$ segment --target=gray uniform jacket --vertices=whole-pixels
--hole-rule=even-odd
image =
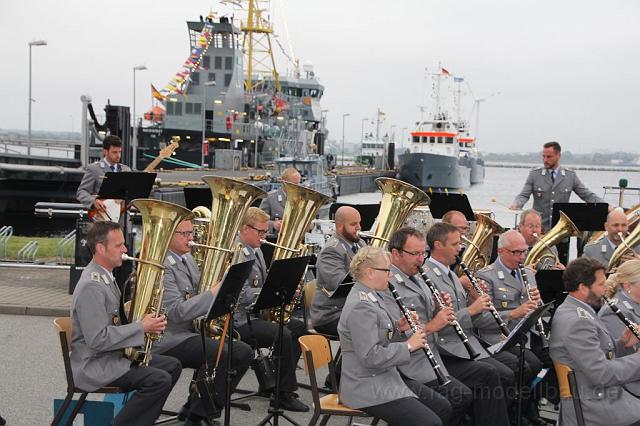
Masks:
[[[507,268],[500,262],[497,259],[494,263],[478,271],[476,277],[485,281],[488,288],[488,293],[491,298],[494,305],[503,320],[511,330],[521,319],[516,319],[509,321],[508,317],[510,311],[517,308],[528,300],[528,296],[518,270],[515,278],[511,274],[511,270]],[[478,328],[480,337],[491,344],[499,343],[502,339],[502,334],[495,320],[486,327]],[[535,271],[525,267],[529,285],[533,288],[537,287],[535,279]]]
[[[246,313],[251,313],[254,305],[258,298],[266,279],[268,272],[263,254],[260,249],[254,249],[250,247],[238,237],[235,243],[242,242],[243,248],[238,258],[238,263],[251,260],[255,260],[252,267],[252,270],[247,280],[244,284],[238,299],[237,309],[234,318],[234,323],[236,327],[244,326],[247,322]],[[257,316],[255,314],[251,314],[252,318]]]
[[[610,242],[606,236],[604,239],[598,242],[594,243],[588,244],[584,247],[583,256],[591,258],[596,260],[600,262],[603,266],[607,267],[613,253],[615,249]],[[635,247],[634,250],[637,254],[640,254],[640,247]]]
[[[72,335],[72,350],[70,358],[75,383],[78,388],[91,392],[114,381],[129,371],[131,367],[131,361],[124,357],[123,348],[141,346],[145,342],[142,322],[136,322],[125,325],[119,325],[118,314],[121,293],[115,283],[102,267],[92,261],[85,267],[74,291],[71,307]]]
[[[76,197],[81,204],[86,208],[90,208],[92,205],[98,193],[105,174],[112,171],[108,165],[104,158],[102,160],[88,165],[86,170],[80,183],[77,190]],[[132,170],[129,167],[123,164],[118,164],[118,171],[123,171],[128,172]]]
[[[162,353],[178,345],[186,339],[200,334],[193,329],[193,320],[207,314],[214,300],[214,296],[208,291],[198,295],[198,285],[200,278],[200,273],[191,254],[185,254],[183,264],[182,257],[168,250],[164,263],[165,268],[163,305],[166,310],[167,320],[167,326],[162,338],[153,345],[153,352]]]
[[[284,214],[284,210],[287,198],[286,194],[282,188],[277,189],[269,192],[266,198],[263,198],[260,205],[260,209],[266,212],[270,216],[269,225],[269,230],[271,234],[275,233],[273,226],[273,222],[277,219],[282,219]]]
[[[480,354],[477,359],[481,359],[489,357],[489,353],[485,350],[478,339],[473,333],[473,327],[489,326],[489,321],[495,322],[488,312],[481,313],[472,318],[469,313],[466,299],[467,295],[458,278],[452,271],[451,275],[454,281],[449,280],[448,274],[449,270],[443,271],[440,267],[435,265],[429,258],[423,265],[427,275],[441,293],[449,293],[451,298],[456,318],[466,335],[472,347]],[[449,355],[465,359],[469,359],[469,354],[461,340],[452,326],[447,326],[438,333],[438,349],[441,354]]]
[[[319,254],[316,264],[317,282],[310,310],[310,317],[313,325],[322,325],[337,322],[339,318],[346,299],[344,298],[330,298],[329,294],[333,293],[348,275],[350,263],[355,254],[352,249],[352,244],[336,233],[327,242]],[[360,248],[367,244],[361,239],[355,244]]]
[[[408,309],[417,313],[420,319],[420,325],[422,326],[433,318],[435,310],[430,292],[419,274],[414,275],[417,284],[392,264],[390,282],[394,285],[404,304]],[[423,350],[417,350],[411,353],[411,359],[409,365],[402,365],[397,367],[403,375],[424,384],[438,379]],[[400,318],[402,314],[391,292],[387,290],[378,294],[384,302],[387,310],[392,313],[394,318]],[[449,375],[437,349],[437,332],[427,336],[427,341],[442,372],[447,376]],[[400,276],[404,283],[399,285],[396,274]]]
[[[640,401],[623,388],[624,384],[640,379],[640,353],[617,358],[616,355],[622,346],[619,342],[615,342],[604,323],[600,320],[591,307],[569,295],[555,313],[552,325],[549,344],[550,355],[553,361],[565,364],[575,371],[584,416],[587,426],[618,426],[629,425],[640,420]],[[564,397],[561,401],[560,424],[564,426],[573,426],[577,424],[572,400]]]
[[[392,318],[377,293],[357,281],[346,299],[345,308],[338,325],[343,364],[340,383],[339,401],[352,408],[361,408],[382,404],[402,398],[416,396],[404,383],[396,367],[410,363],[410,353],[406,342],[395,341],[399,336],[394,323],[398,318]]]
[[[593,203],[596,202],[604,203],[605,201],[589,190],[581,181],[574,170],[563,167],[559,167],[554,182],[552,180],[550,171],[542,167],[538,167],[531,170],[521,191],[516,197],[513,203],[521,209],[533,193],[533,208],[542,215],[542,225],[544,230],[549,230],[551,224],[552,212],[552,207],[555,202],[568,202],[573,191],[584,201]]]

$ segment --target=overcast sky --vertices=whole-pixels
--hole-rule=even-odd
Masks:
[[[565,150],[582,153],[606,149],[640,152],[639,136],[635,125],[640,119],[640,2],[633,0],[448,0],[432,1],[274,0],[272,7],[279,42],[288,49],[287,31],[296,56],[303,62],[311,62],[326,91],[321,105],[328,110],[328,125],[332,139],[341,140],[342,114],[349,113],[346,122],[346,141],[360,141],[362,118],[374,119],[377,107],[386,113],[385,132],[394,124],[398,140],[406,127],[405,138],[420,115],[418,105],[431,106],[430,80],[425,79],[425,68],[434,71],[439,63],[453,74],[465,78],[477,99],[497,92],[501,93],[482,102],[479,147],[482,151],[536,151],[548,140],[558,140]],[[99,112],[109,98],[114,105],[132,105],[133,90],[132,66],[145,63],[149,70],[137,72],[137,115],[150,106],[149,83],[163,88],[189,54],[185,20],[196,20],[210,10],[229,13],[229,8],[207,0],[172,1],[162,0],[81,0],[45,1],[3,1],[0,7],[0,98],[0,128],[27,129],[28,41],[44,38],[49,45],[33,48],[33,128],[39,130],[78,130],[81,110],[80,94],[90,94]],[[464,112],[470,116],[473,97],[468,88]],[[280,73],[288,67],[280,54]]]

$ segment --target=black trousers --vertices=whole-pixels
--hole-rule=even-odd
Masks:
[[[431,382],[425,383],[426,387],[438,393],[446,399],[451,408],[450,415],[446,418],[440,415],[438,410],[434,409],[433,405],[426,404],[436,412],[442,420],[444,425],[449,426],[458,426],[468,411],[473,401],[473,395],[471,390],[465,385],[454,377],[449,377],[450,382],[445,386],[439,384],[437,380]],[[423,398],[405,379],[405,383],[417,394],[420,400],[424,402]]]
[[[184,368],[192,368],[197,370],[197,378],[201,379],[205,373],[204,357],[201,336],[195,334],[172,348],[164,352],[164,355],[171,356],[179,360]],[[233,344],[233,353],[231,354],[232,368],[237,372],[232,384],[232,392],[249,367],[253,355],[251,347],[242,342],[236,340]],[[220,409],[225,406],[228,344],[223,346],[223,352],[216,373],[214,381],[214,404]],[[208,365],[211,370],[215,367],[220,341],[205,337],[205,347]],[[190,395],[189,406],[192,413],[199,416],[210,416],[214,413],[207,412],[206,406],[193,389]]]
[[[329,335],[338,336],[337,325],[338,325],[338,321],[336,321],[331,323],[315,326],[314,327],[315,330],[320,333]]]
[[[306,333],[304,322],[291,318],[289,322],[283,329],[281,359],[280,382],[280,390],[283,392],[291,392],[297,389],[296,367],[301,354],[301,349],[297,339]],[[257,345],[258,348],[267,348],[272,346],[276,347],[279,325],[262,319],[252,318],[251,321],[252,334],[248,323],[237,328],[237,330],[241,337],[242,341],[252,346]],[[273,363],[278,363],[275,359]]]
[[[127,391],[136,391],[114,419],[112,425],[152,425],[159,416],[166,400],[181,373],[181,364],[176,358],[154,354],[151,359],[148,367],[132,366],[129,371],[106,386],[120,387]]]
[[[442,426],[443,423],[439,416],[420,400],[412,397],[406,397],[383,404],[362,408],[361,410],[372,416],[383,420],[387,422],[389,426]]]
[[[476,425],[509,426],[507,405],[501,383],[501,379],[498,369],[502,368],[511,371],[505,366],[500,366],[498,362],[487,357],[486,362],[468,360],[456,357],[442,356],[443,362],[451,375],[470,388],[473,394],[472,408]]]

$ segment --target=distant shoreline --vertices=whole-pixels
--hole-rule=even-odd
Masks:
[[[607,171],[640,172],[640,167],[626,166],[610,166],[588,165],[577,165],[567,164],[566,167],[577,170]],[[541,164],[529,163],[521,163],[499,162],[489,162],[485,161],[485,167],[510,168],[526,168],[530,169],[536,167],[541,167]]]

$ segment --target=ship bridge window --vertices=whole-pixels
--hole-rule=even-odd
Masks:
[[[230,57],[225,57],[225,69],[227,70],[231,70],[233,67],[233,57],[232,57],[228,56]]]
[[[222,57],[218,56],[217,56],[215,57],[214,58],[214,69],[221,69],[222,67]]]
[[[199,85],[200,81],[200,73],[198,72],[194,72],[192,73],[191,74],[191,81],[193,86],[195,86]]]
[[[446,137],[445,139],[445,143],[449,144],[453,144],[453,137]]]
[[[167,102],[167,115],[172,115],[181,116],[182,114],[182,103],[180,102]]]
[[[420,141],[420,137],[418,136],[413,136],[412,138],[412,142],[417,143],[421,142]]]
[[[189,102],[185,103],[185,113],[188,114],[192,114],[201,115],[201,103],[192,103]]]
[[[216,81],[216,73],[208,73],[208,81]]]
[[[309,95],[312,97],[318,97],[319,93],[319,90],[317,89],[310,89],[309,91]]]
[[[204,55],[202,59],[202,67],[206,69],[208,69],[210,66],[210,56],[208,55]]]

